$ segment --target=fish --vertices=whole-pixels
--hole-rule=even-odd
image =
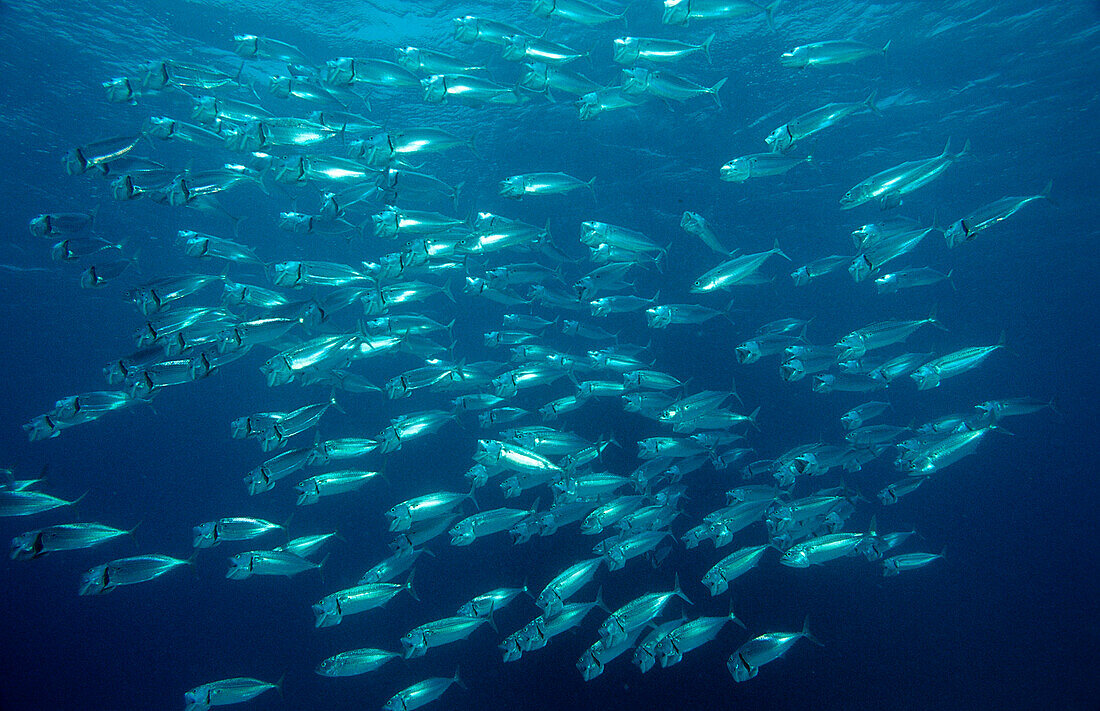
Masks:
[[[884,207],[899,204],[902,196],[924,186],[940,175],[955,162],[966,156],[970,151],[970,141],[966,141],[961,151],[955,154],[950,153],[950,139],[942,153],[934,157],[905,162],[875,174],[853,187],[840,199],[841,209],[847,210],[871,201],[878,201]]]
[[[45,493],[31,490],[0,490],[0,517],[20,516],[33,515],[63,507],[74,506],[80,502],[87,494],[87,492],[71,502]],[[34,439],[35,431],[24,424],[24,430]],[[56,435],[50,434],[47,438]]]
[[[789,157],[775,152],[745,155],[731,160],[720,168],[720,179],[727,182],[742,182],[752,178],[782,175],[798,165],[812,162],[812,154],[802,158]]]
[[[29,229],[32,236],[46,238],[58,235],[76,234],[92,227],[97,212],[87,213],[50,213],[37,215],[29,221]]]
[[[938,554],[922,553],[909,553],[893,556],[882,561],[883,567],[883,576],[888,577],[898,575],[903,572],[923,567],[931,563],[944,557],[943,553]]]
[[[74,523],[56,525],[25,532],[13,538],[11,542],[11,559],[18,560],[38,558],[49,553],[70,550],[76,550],[94,547],[123,536],[132,536],[136,526],[128,531],[97,523]]]
[[[719,110],[723,107],[718,93],[728,80],[725,76],[710,87],[703,86],[677,76],[658,70],[652,70],[641,67],[622,69],[622,91],[629,95],[649,94],[655,97],[683,102],[699,96],[710,95]]]
[[[78,594],[83,596],[105,594],[120,586],[146,582],[157,578],[180,566],[194,564],[191,559],[183,560],[160,554],[148,554],[114,560],[94,567],[83,574],[80,580]]]
[[[451,686],[456,684],[461,687],[465,688],[456,669],[454,676],[449,678],[443,677],[437,677],[429,678],[411,685],[393,695],[383,706],[383,711],[412,711],[439,699]]]
[[[193,688],[184,693],[185,711],[202,711],[216,705],[230,705],[250,700],[273,688],[281,694],[282,679],[273,684],[252,678],[240,677],[214,681]]]
[[[320,570],[325,561],[315,563],[288,551],[267,551],[257,550],[236,554],[229,559],[230,565],[225,577],[234,580],[242,580],[255,575],[284,576],[289,577],[308,570],[316,569]]]
[[[413,574],[410,573],[405,583],[399,584],[384,582],[373,582],[361,583],[353,587],[327,595],[311,606],[315,617],[315,628],[330,627],[340,624],[345,616],[361,613],[384,606],[401,592],[407,591],[415,600],[419,599],[413,587]]]
[[[730,253],[721,243],[705,218],[697,212],[685,211],[682,216],[680,224],[681,228],[685,231],[700,238],[701,241],[714,251],[720,254],[729,255]]]
[[[1003,335],[1001,342],[996,345],[965,348],[950,354],[939,357],[927,362],[914,370],[909,376],[917,383],[918,390],[925,390],[939,386],[944,379],[955,376],[973,369],[977,367],[996,351],[1004,347]]]
[[[123,136],[105,139],[86,144],[73,149],[66,153],[62,160],[64,168],[67,174],[72,175],[82,174],[91,169],[106,167],[111,163],[123,158],[137,146],[142,137],[140,134],[136,136]]]
[[[777,0],[767,5],[761,5],[751,0],[664,0],[663,7],[662,24],[687,26],[690,20],[731,20],[748,15],[763,14],[769,27],[774,31],[774,12],[781,0]]]
[[[701,617],[686,622],[665,634],[655,645],[655,654],[663,669],[672,666],[682,660],[684,654],[714,640],[727,623],[732,622],[744,628],[744,623],[739,620],[731,609],[730,613],[723,617]]]
[[[238,34],[233,37],[233,51],[239,56],[249,59],[258,59],[273,60],[290,64],[308,64],[309,60],[297,47],[281,41],[251,34]]]
[[[564,194],[585,186],[594,193],[595,177],[587,182],[564,173],[531,173],[512,176],[501,181],[499,185],[500,195],[515,199],[531,195]]]
[[[805,638],[820,646],[824,646],[809,632],[808,617],[804,622],[802,630],[796,633],[771,632],[762,634],[743,644],[728,658],[727,667],[735,682],[747,681],[757,676],[760,667],[781,657],[799,640]]]
[[[223,518],[216,521],[204,523],[193,527],[193,548],[207,548],[215,546],[224,541],[234,541],[251,540],[273,531],[286,531],[285,527],[260,519],[240,517],[241,518]]]
[[[612,13],[584,0],[534,0],[531,7],[531,13],[538,17],[551,19],[560,18],[586,26],[597,26],[605,23],[624,19],[625,12],[617,14]]]
[[[857,61],[861,59],[880,55],[885,58],[891,44],[889,40],[883,47],[878,48],[852,40],[830,40],[801,45],[783,54],[780,59],[780,64],[785,67],[802,69],[807,67],[845,64]]]
[[[1030,196],[1006,197],[979,208],[969,215],[950,225],[944,232],[948,247],[952,248],[975,239],[979,233],[1012,216],[1026,205],[1039,200],[1051,201],[1052,180],[1048,182],[1039,194]]]
[[[782,251],[777,240],[772,249],[767,251],[735,257],[724,262],[695,280],[690,289],[691,293],[706,293],[718,290],[724,290],[747,280],[754,275],[767,259],[773,255],[779,255],[790,261],[789,257]]]
[[[337,677],[354,676],[371,672],[380,668],[388,662],[400,658],[400,654],[383,650],[370,648],[364,648],[339,653],[327,658],[318,664],[314,671],[320,676]]]
[[[799,141],[806,139],[854,114],[864,111],[869,111],[877,115],[882,115],[875,102],[877,92],[873,90],[863,102],[838,102],[830,103],[800,115],[774,130],[764,139],[772,151],[786,153]]]
[[[613,61],[620,64],[633,64],[639,60],[660,63],[676,62],[696,53],[703,53],[707,60],[708,64],[712,63],[710,48],[716,35],[713,33],[699,45],[693,45],[682,41],[658,38],[634,37],[621,37],[613,40]]]

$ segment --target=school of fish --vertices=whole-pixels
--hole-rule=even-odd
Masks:
[[[301,387],[301,406],[290,411],[246,412],[226,423],[227,437],[256,442],[256,467],[240,474],[239,499],[293,486],[299,506],[323,506],[329,497],[352,497],[386,473],[386,455],[461,423],[469,447],[446,455],[468,468],[464,476],[375,513],[388,521],[390,554],[367,562],[356,586],[325,590],[311,607],[317,629],[376,613],[396,596],[423,597],[414,576],[433,546],[473,546],[493,536],[520,548],[534,537],[590,537],[592,554],[559,571],[530,561],[530,579],[468,592],[451,618],[408,620],[406,635],[310,662],[322,677],[385,674],[382,668],[450,644],[499,649],[505,664],[537,651],[572,629],[590,643],[575,665],[588,682],[609,664],[636,665],[640,674],[676,664],[688,653],[724,660],[729,674],[708,683],[747,682],[803,639],[822,646],[808,626],[781,632],[767,620],[742,620],[723,597],[758,565],[804,569],[856,558],[890,576],[907,575],[943,557],[908,545],[914,531],[879,531],[876,513],[907,495],[933,497],[953,464],[995,444],[1004,420],[1054,408],[1051,400],[1017,396],[992,399],[918,425],[891,408],[890,390],[946,387],[992,358],[1003,358],[1011,333],[944,352],[911,352],[906,341],[919,331],[957,326],[937,315],[933,298],[888,321],[834,327],[801,314],[744,328],[732,323],[727,303],[741,290],[771,284],[786,255],[779,243],[757,253],[737,248],[698,211],[685,210],[678,235],[651,236],[633,226],[591,220],[550,231],[555,200],[598,201],[601,176],[568,175],[544,155],[545,171],[498,176],[500,196],[547,205],[545,225],[480,211],[461,174],[423,172],[424,163],[452,151],[478,151],[477,136],[387,122],[385,102],[459,103],[491,122],[521,104],[570,97],[582,122],[652,102],[721,108],[725,77],[711,59],[726,22],[759,22],[765,32],[783,9],[746,0],[664,0],[662,38],[616,34],[626,15],[583,0],[533,0],[531,15],[551,21],[545,34],[474,15],[455,18],[453,51],[398,46],[391,57],[343,57],[320,61],[277,39],[244,34],[228,38],[241,66],[215,66],[159,56],[103,84],[107,100],[149,107],[145,124],[117,137],[89,136],[61,159],[73,179],[108,180],[115,201],[152,201],[225,219],[220,235],[184,230],[169,236],[196,267],[187,273],[160,273],[137,257],[138,247],[97,232],[95,211],[36,215],[28,223],[54,260],[81,264],[80,285],[92,290],[118,283],[141,316],[132,351],[106,364],[103,383],[64,398],[23,426],[30,440],[51,440],[122,409],[149,407],[160,392],[218,374],[229,379],[258,368],[268,387]],[[100,595],[172,574],[212,548],[227,552],[226,578],[299,575],[343,554],[336,528],[290,537],[287,525],[245,516],[195,522],[192,551],[115,557],[73,577],[79,595]],[[1049,201],[1051,185],[1035,193],[991,199],[943,227],[895,215],[852,226],[851,249],[792,268],[790,289],[846,270],[854,282],[873,281],[878,294],[952,287],[952,270],[902,265],[918,244],[939,232],[950,250],[995,237],[999,224],[1034,201]],[[841,38],[794,47],[773,61],[793,71],[817,71],[827,83],[829,66],[854,64],[866,70],[868,89],[847,103],[823,103],[760,137],[760,153],[714,157],[712,179],[736,183],[808,169],[811,138],[839,122],[883,116],[871,84],[890,47]],[[766,424],[769,403],[743,403],[732,383],[738,370],[769,358],[787,383],[805,380],[815,393],[864,392],[867,400],[824,429],[844,434],[780,451],[759,451],[751,442]],[[869,158],[860,168],[870,176],[837,198],[836,210],[891,209],[981,148],[931,135],[927,152],[898,159]],[[337,236],[361,245],[358,264],[294,258],[267,262],[238,237],[238,220],[218,198],[231,190],[286,200],[285,210],[267,217],[272,227],[310,239]],[[663,371],[646,346],[619,337],[618,322],[691,337],[734,329],[741,343],[728,355],[729,380],[718,385]],[[133,528],[76,521],[33,528],[12,537],[10,557],[23,561],[136,536]],[[0,517],[60,516],[78,504],[44,492],[45,483],[8,470],[0,491]],[[241,703],[282,686],[282,681],[225,677],[180,690],[188,711]],[[596,399],[614,402],[652,435],[629,443],[610,430],[594,442],[570,431]],[[449,671],[391,692],[386,711],[410,711],[457,692],[461,677]],[[451,329],[471,313],[499,315],[499,329],[483,333],[498,358],[469,363]],[[663,263],[678,241],[697,238],[715,254],[690,283],[664,278]],[[645,564],[664,572],[668,586],[604,601],[600,581]],[[325,423],[362,402],[385,416],[379,429],[354,438],[324,439]],[[713,546],[713,565],[700,580],[679,580],[678,550]],[[702,516],[684,510],[700,481],[725,481],[725,499]],[[636,451],[635,469],[608,472],[600,460],[608,446]],[[838,473],[866,471],[879,483],[876,502],[845,484]],[[171,166],[157,157],[162,143],[184,147],[195,162]],[[564,24],[591,40],[573,47],[551,40]],[[637,293],[635,274],[659,274],[660,292]],[[693,44],[681,27],[707,26],[706,38]],[[597,81],[575,70],[582,58],[605,78]],[[467,60],[462,44],[496,46]],[[79,511],[95,511],[94,489]],[[520,606],[522,623],[502,627]]]

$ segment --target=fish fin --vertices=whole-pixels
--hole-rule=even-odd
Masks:
[[[710,48],[712,43],[716,36],[716,33],[712,33],[700,46],[709,64],[713,64],[712,59],[710,52]]]
[[[747,629],[746,625],[737,617],[734,611],[734,603],[731,597],[728,617],[727,615],[728,619],[738,625],[743,629]]]
[[[602,593],[603,588],[600,586],[597,591],[595,599],[593,603],[596,607],[608,613],[608,614],[612,614],[612,612],[606,605],[603,600]]]
[[[810,632],[809,625],[809,616],[807,615],[804,619],[804,623],[802,628],[801,635],[815,644],[824,648],[825,645]]]
[[[877,116],[881,117],[882,115],[880,110],[875,101],[877,94],[877,88],[876,90],[872,90],[870,94],[864,102],[865,107]]]
[[[140,527],[143,522],[143,519],[136,524],[131,528],[124,532],[131,538],[135,545],[137,545],[137,541],[134,535],[135,531]]]
[[[484,155],[478,150],[476,145],[477,133],[475,130],[471,135],[470,139],[467,141],[467,145],[476,158],[484,161],[485,159]]]
[[[680,598],[689,604],[693,604],[691,600],[684,594],[681,588],[679,579],[677,571],[674,577],[674,587],[672,593]]]
[[[774,12],[782,0],[776,0],[763,8],[766,21],[770,30],[775,31]]]
[[[718,109],[722,109],[721,101],[718,93],[728,80],[728,77],[724,77],[706,91],[711,94],[716,104]]]
[[[755,410],[747,416],[749,421],[758,432],[761,431],[757,423],[757,418],[759,411],[760,413],[761,406],[757,406]]]
[[[1053,181],[1049,179],[1041,192],[1040,192],[1039,196],[1049,202],[1053,206],[1057,207],[1060,205],[1054,199],[1050,197]]]

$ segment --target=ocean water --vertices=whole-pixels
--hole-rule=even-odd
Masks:
[[[137,528],[134,536],[93,549],[0,563],[0,709],[181,709],[185,690],[227,677],[285,678],[283,691],[246,702],[253,709],[374,709],[410,683],[460,670],[467,689],[451,688],[436,709],[924,709],[929,708],[1092,709],[1100,702],[1096,556],[1097,303],[1100,8],[1096,3],[783,1],[770,31],[761,15],[667,27],[655,0],[630,3],[625,21],[590,27],[533,17],[526,3],[448,2],[18,2],[0,1],[0,193],[4,198],[0,255],[1,463],[23,479],[45,474],[44,490],[69,500],[88,492],[77,508],[0,521],[3,536],[77,519]],[[841,441],[840,414],[882,394],[894,407],[881,422],[913,426],[996,397],[1053,399],[1057,408],[1006,421],[980,447],[892,507],[881,507],[873,494],[898,477],[890,452],[856,473],[799,483],[799,496],[842,483],[863,496],[846,530],[917,530],[903,551],[947,552],[943,561],[894,578],[859,556],[804,570],[779,566],[776,554],[713,599],[698,580],[728,549],[674,547],[657,569],[640,560],[598,578],[610,608],[682,579],[690,616],[726,614],[731,601],[747,632],[733,626],[675,666],[642,674],[623,657],[586,684],[573,665],[596,636],[599,615],[515,663],[502,664],[496,643],[539,613],[521,598],[468,640],[360,677],[328,679],[312,672],[321,659],[356,646],[398,650],[400,635],[491,588],[529,584],[534,592],[596,542],[574,528],[515,547],[501,534],[458,549],[436,538],[415,570],[419,602],[404,595],[331,629],[314,629],[309,606],[389,554],[384,510],[430,490],[462,490],[480,430],[471,415],[395,452],[361,460],[386,475],[354,493],[295,508],[292,477],[264,495],[249,497],[240,477],[271,455],[228,436],[230,419],[257,411],[288,410],[328,398],[328,386],[267,388],[258,367],[272,352],[261,347],[207,379],[164,389],[152,401],[29,443],[20,426],[64,396],[103,389],[102,365],[134,350],[132,335],[145,321],[123,293],[141,281],[192,272],[221,273],[222,265],[188,259],[173,244],[178,229],[234,236],[230,220],[142,200],[115,202],[103,177],[66,175],[59,157],[87,141],[136,133],[149,115],[188,119],[192,100],[181,92],[147,93],[133,105],[107,102],[101,83],[166,57],[237,71],[232,35],[251,33],[292,43],[319,65],[338,56],[393,58],[393,47],[426,46],[486,64],[491,78],[510,87],[521,71],[491,45],[454,42],[451,17],[492,17],[592,54],[572,66],[604,86],[619,82],[610,40],[626,34],[701,42],[713,31],[712,63],[696,55],[666,69],[708,86],[727,76],[719,109],[709,98],[649,103],[581,122],[569,96],[533,96],[522,106],[427,104],[417,90],[377,88],[354,110],[387,127],[435,126],[475,138],[476,152],[461,147],[410,162],[462,189],[456,204],[431,207],[463,218],[482,210],[549,227],[570,283],[594,267],[577,239],[581,220],[599,220],[640,230],[670,250],[663,271],[636,269],[633,294],[729,310],[729,319],[652,331],[639,313],[581,319],[619,333],[620,342],[647,346],[656,367],[688,382],[687,392],[736,386],[748,412],[760,405],[759,431],[745,431],[755,459],[772,458],[798,444]],[[1007,346],[977,369],[925,392],[904,381],[879,394],[819,393],[778,378],[776,358],[739,366],[732,351],[762,324],[785,316],[812,319],[805,337],[824,346],[875,320],[924,318],[934,306],[944,330],[921,329],[906,350],[942,354],[1005,337]],[[96,597],[77,596],[79,574],[112,558],[155,552],[188,558],[191,526],[228,515],[288,521],[292,535],[339,530],[323,570],[286,578],[225,579],[226,557],[253,546],[234,542],[197,553],[192,568]],[[937,232],[890,267],[927,266],[952,274],[952,282],[881,296],[841,271],[795,288],[788,270],[829,254],[852,254],[851,230],[896,214],[944,226],[1003,196],[1036,194],[1049,180],[1054,204],[1035,204],[950,251]],[[275,226],[279,211],[317,211],[317,189],[268,183],[269,195],[248,184],[224,194],[222,206],[240,219],[236,236],[267,261],[307,259],[359,264],[400,248],[400,242],[286,233]],[[100,290],[81,289],[78,266],[51,261],[48,241],[29,235],[26,222],[40,213],[94,210],[94,234],[123,244],[138,266]],[[860,101],[875,89],[881,114],[858,113],[795,148],[813,164],[738,184],[719,181],[718,167],[736,156],[767,150],[763,137],[790,118],[832,101]],[[723,294],[689,294],[691,282],[721,259],[678,226],[684,209],[704,214],[727,246],[757,253],[778,241],[793,263],[773,258],[762,269],[773,281]],[[888,213],[871,204],[842,212],[837,200],[854,184],[897,163],[937,155],[949,139],[956,150],[969,138],[972,152]],[[668,430],[601,399],[558,421],[589,441],[615,436],[598,469],[628,475],[637,465],[634,442]],[[423,312],[454,324],[454,359],[506,361],[507,351],[482,345],[508,308],[462,293],[454,277],[455,304],[436,296]],[[453,394],[427,391],[393,402],[378,394],[336,394],[347,414],[325,414],[320,437],[374,436],[395,415],[444,406]],[[724,664],[741,643],[762,632],[799,629],[806,615],[822,648],[802,641],[748,683],[734,683]],[[844,38],[890,47],[887,57],[801,71],[780,66],[778,57],[798,44]],[[678,536],[720,505],[741,474],[704,467],[685,479],[688,495],[672,531]],[[534,171],[562,171],[595,183],[595,190],[510,201],[497,193],[498,180]],[[239,158],[229,151],[145,140],[134,150],[180,170],[208,168]],[[304,116],[317,107],[270,97],[260,80],[281,65],[249,61],[240,76],[258,89],[234,95],[285,116]],[[406,355],[366,360],[355,369],[378,384],[420,363]],[[520,407],[533,408],[576,389],[567,379],[520,394]],[[542,341],[576,356],[595,346],[550,331]],[[268,286],[261,270],[231,264],[231,278]],[[482,509],[511,504],[489,488],[477,496]],[[762,525],[736,536],[735,546],[763,543]],[[489,264],[531,261],[528,253],[504,253]],[[551,319],[555,309],[519,307]],[[357,316],[339,315],[346,331]]]

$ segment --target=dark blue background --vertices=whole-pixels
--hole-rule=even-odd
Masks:
[[[360,645],[395,648],[401,633],[490,588],[528,581],[536,589],[594,542],[568,531],[514,550],[497,538],[460,550],[438,543],[416,574],[422,604],[405,597],[333,629],[313,630],[308,604],[351,582],[388,551],[382,510],[417,493],[459,487],[477,435],[475,424],[453,425],[386,458],[387,483],[372,482],[361,493],[295,512],[294,534],[340,529],[324,578],[224,580],[226,546],[200,554],[194,570],[93,599],[75,596],[79,572],[110,558],[152,551],[188,557],[191,525],[222,516],[251,515],[281,521],[294,507],[290,481],[265,496],[247,498],[239,477],[264,459],[253,443],[228,440],[228,420],[258,410],[288,409],[325,398],[324,388],[265,388],[255,353],[212,379],[165,391],[153,404],[66,431],[58,440],[27,444],[19,426],[62,396],[102,388],[101,365],[128,351],[141,316],[120,297],[135,275],[95,293],[79,289],[77,268],[50,262],[47,243],[30,237],[25,222],[39,212],[99,209],[98,232],[138,250],[144,279],[197,269],[170,248],[176,229],[192,228],[226,235],[228,223],[143,202],[112,203],[105,180],[64,176],[58,157],[79,143],[135,131],[148,114],[187,118],[187,98],[162,94],[132,106],[107,104],[99,83],[167,55],[236,68],[231,35],[248,31],[293,42],[319,62],[338,55],[391,57],[391,46],[417,44],[486,60],[498,81],[513,82],[516,69],[496,58],[496,47],[456,45],[451,38],[450,16],[481,13],[538,32],[548,25],[509,4],[403,3],[389,10],[366,3],[56,3],[10,2],[0,6],[0,190],[4,198],[0,270],[0,450],[22,478],[48,465],[48,491],[69,498],[90,490],[78,518],[138,528],[136,542],[24,562],[0,561],[0,708],[176,708],[191,685],[229,676],[285,677],[285,702],[268,693],[250,708],[372,709],[412,681],[461,669],[470,691],[450,690],[440,708],[1094,708],[1097,702],[1095,412],[1097,397],[1097,18],[1096,4],[783,2],[774,34],[757,18],[679,28],[661,27],[655,1],[630,7],[628,34],[700,41],[716,30],[713,67],[696,58],[674,70],[708,85],[729,75],[720,112],[701,100],[667,109],[658,103],[580,123],[568,101],[479,109],[425,105],[416,93],[375,92],[372,117],[390,126],[437,125],[476,136],[482,160],[463,150],[432,158],[424,168],[465,186],[459,212],[490,210],[540,224],[549,216],[557,244],[578,258],[577,223],[588,218],[629,225],[673,246],[666,273],[639,278],[638,293],[687,302],[689,281],[714,263],[714,254],[677,227],[683,209],[702,212],[729,245],[756,252],[778,239],[797,264],[850,249],[850,229],[881,216],[872,206],[841,213],[836,201],[847,188],[886,166],[938,153],[948,138],[973,141],[973,155],[906,200],[899,213],[945,224],[996,198],[1036,192],[1051,178],[1058,207],[1036,204],[953,252],[934,234],[911,261],[954,272],[954,284],[881,298],[842,274],[796,290],[776,260],[776,283],[734,293],[734,324],[648,333],[635,315],[609,324],[637,344],[651,342],[659,367],[701,387],[723,387],[733,375],[749,409],[761,404],[761,433],[750,438],[763,457],[799,444],[840,439],[837,416],[862,400],[853,395],[820,396],[776,378],[774,360],[737,367],[730,350],[763,322],[786,316],[814,317],[808,337],[824,344],[872,320],[922,317],[935,302],[947,332],[921,331],[912,349],[945,351],[993,342],[1004,329],[1010,347],[975,372],[921,394],[905,384],[890,391],[898,425],[919,422],[995,397],[1057,397],[1058,409],[1005,423],[1012,435],[990,434],[980,449],[892,509],[877,510],[880,530],[918,529],[910,550],[947,550],[947,559],[917,573],[883,580],[877,566],[850,558],[813,570],[786,569],[772,559],[734,586],[737,611],[752,632],[797,628],[807,613],[824,649],[802,643],[747,684],[733,684],[723,663],[747,634],[733,628],[674,668],[642,674],[622,659],[586,685],[572,665],[595,636],[595,621],[513,664],[501,665],[492,632],[481,630],[470,641],[357,679],[322,679],[311,670],[325,656]],[[814,141],[815,167],[737,186],[717,181],[717,167],[732,157],[765,149],[762,138],[783,121],[826,102],[859,99],[877,87],[884,117],[855,116]],[[387,242],[290,236],[274,228],[279,209],[314,210],[316,197],[305,190],[268,198],[247,187],[225,200],[230,211],[248,215],[240,235],[268,261],[304,256],[354,263],[396,248]],[[602,580],[611,606],[668,585],[676,569],[699,614],[722,614],[726,600],[709,598],[697,581],[717,557],[707,544],[690,552],[677,548],[660,571],[638,563]],[[845,37],[892,46],[888,62],[872,59],[837,69],[796,72],[778,66],[777,55],[803,42]],[[347,416],[325,415],[323,437],[373,436],[393,414],[436,406],[437,396],[422,393],[406,403],[345,394]],[[608,450],[607,469],[626,473],[633,465],[632,441],[659,428],[601,402],[564,420],[589,439],[614,431],[628,452]],[[496,196],[497,179],[539,169],[597,178],[597,205],[585,194],[512,203]],[[580,70],[605,84],[618,80],[608,49],[622,25],[587,30],[554,22],[549,37],[597,52]],[[480,333],[498,327],[501,308],[460,296],[459,350],[470,362],[499,355],[482,347]],[[697,473],[680,532],[718,504],[731,474]],[[870,496],[894,476],[887,458],[847,482]],[[538,610],[521,599],[497,616],[502,635],[524,624]],[[65,511],[0,524],[3,536],[77,516]],[[364,371],[379,383],[414,363],[409,358],[369,361]],[[158,144],[155,155],[182,168],[192,153]],[[265,105],[288,115],[313,108],[264,98]],[[533,395],[530,404],[569,392],[565,381]],[[220,153],[195,160],[196,167],[228,159]],[[725,297],[702,297],[697,302],[724,307]]]

